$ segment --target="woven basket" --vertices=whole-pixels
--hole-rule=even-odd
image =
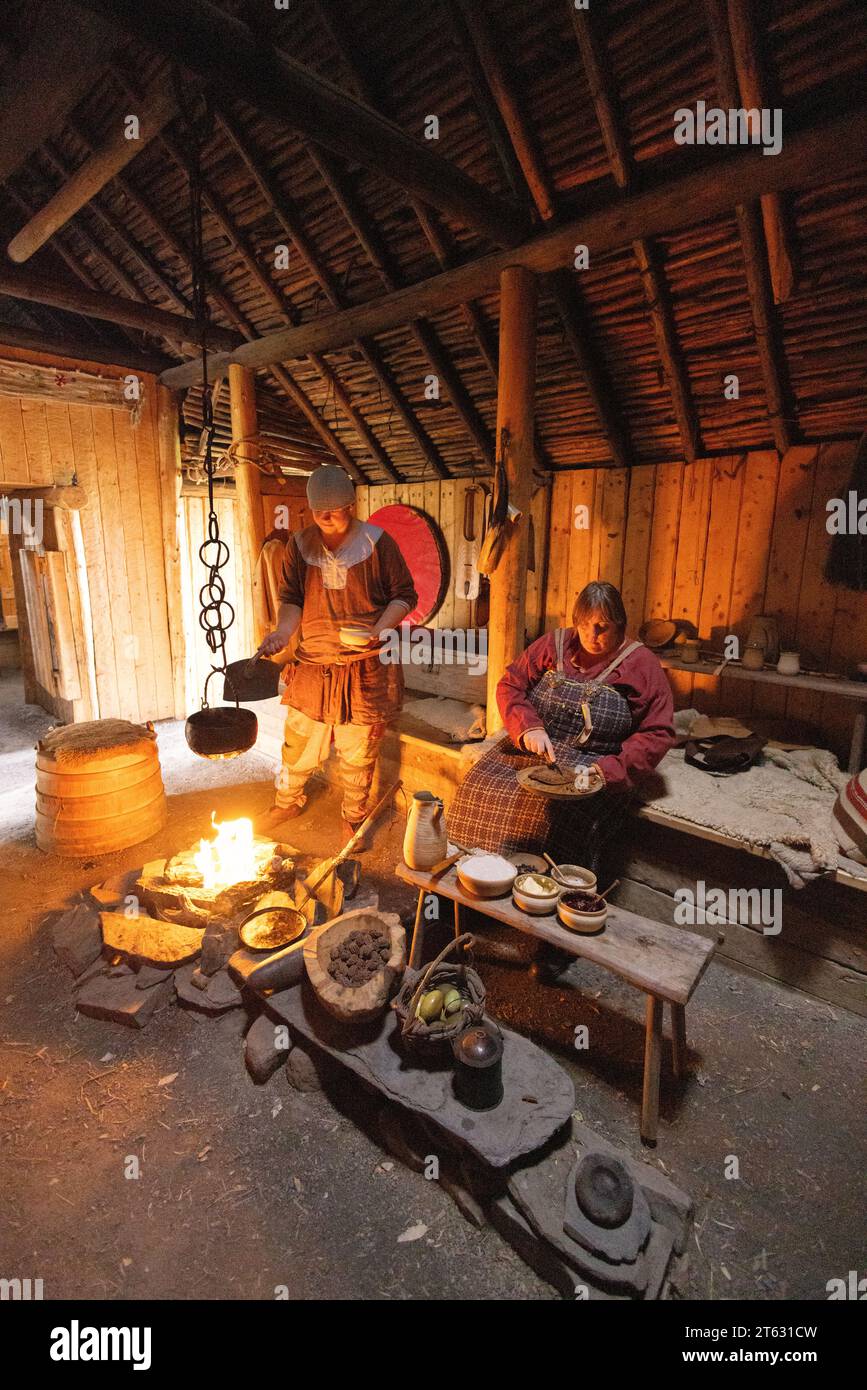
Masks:
[[[467,1028],[479,1022],[484,1014],[486,991],[480,976],[468,963],[474,941],[472,935],[466,934],[451,941],[419,976],[413,971],[411,979],[406,977],[390,1006],[402,1021],[401,1036],[408,1045],[429,1048],[449,1043]],[[435,989],[457,988],[462,996],[463,1010],[453,1019],[428,1024],[416,1017],[415,1011],[419,1000],[425,991]],[[445,959],[457,947],[461,948],[461,959],[449,961]]]

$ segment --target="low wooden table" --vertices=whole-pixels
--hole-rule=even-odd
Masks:
[[[715,952],[715,943],[688,931],[659,923],[611,905],[604,930],[592,936],[572,932],[562,926],[556,916],[531,916],[514,907],[511,897],[482,899],[463,890],[453,866],[437,877],[401,864],[396,865],[396,876],[418,890],[418,903],[408,965],[414,969],[420,968],[424,931],[424,899],[430,893],[453,901],[455,934],[461,933],[461,908],[469,908],[611,971],[646,994],[646,1032],[640,1134],[645,1143],[655,1143],[658,1125],[660,1068],[664,1001],[669,1004],[671,1014],[673,1070],[678,1079],[685,1074],[687,1061],[685,1007]]]

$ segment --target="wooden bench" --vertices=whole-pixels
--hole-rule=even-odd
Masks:
[[[714,953],[716,944],[688,931],[665,925],[612,905],[603,931],[594,935],[575,934],[562,926],[555,915],[540,917],[527,915],[514,906],[510,897],[484,900],[464,891],[453,866],[437,877],[398,864],[395,872],[400,879],[418,890],[418,903],[408,966],[419,969],[423,948],[425,896],[433,894],[450,899],[454,906],[454,925],[456,936],[461,932],[461,909],[466,907],[607,969],[646,994],[645,1051],[640,1133],[644,1143],[655,1144],[658,1124],[660,1068],[664,1002],[668,1002],[671,1014],[673,1071],[677,1079],[685,1075],[687,1060],[685,1008]]]

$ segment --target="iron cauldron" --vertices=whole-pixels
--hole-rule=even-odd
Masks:
[[[258,719],[252,711],[240,707],[219,706],[203,708],[188,717],[185,727],[186,740],[191,750],[200,757],[215,760],[223,760],[238,756],[252,748],[256,741],[258,732]]]

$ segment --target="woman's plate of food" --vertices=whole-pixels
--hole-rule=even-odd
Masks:
[[[604,780],[593,768],[580,765],[573,768],[563,767],[559,764],[538,763],[518,770],[516,774],[518,783],[525,789],[543,795],[562,798],[581,798],[594,795],[604,788]]]

